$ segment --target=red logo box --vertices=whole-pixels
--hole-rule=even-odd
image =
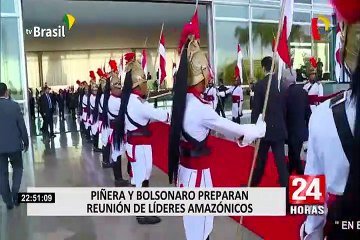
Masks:
[[[325,175],[318,175],[314,176],[306,175],[291,175],[289,179],[289,203],[295,205],[310,205],[325,204],[326,196],[326,190]]]

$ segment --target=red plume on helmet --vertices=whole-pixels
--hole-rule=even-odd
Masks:
[[[80,79],[79,81],[78,79],[76,82],[77,85],[80,85],[81,83]]]
[[[313,68],[317,68],[317,62],[315,58],[313,57],[311,57],[310,60],[311,65]]]
[[[90,71],[90,75],[89,75],[91,79],[96,79],[96,77],[94,71]]]
[[[360,1],[358,0],[331,0],[332,5],[333,5],[336,10],[336,11],[344,21],[350,24],[354,23],[360,20]]]
[[[136,56],[134,52],[131,52],[127,53],[124,55],[125,63],[126,64],[127,64],[135,59],[135,55]]]
[[[182,49],[186,43],[190,35],[194,35],[194,26],[190,23],[186,23],[183,28],[183,31],[182,31],[178,47],[178,52],[180,53]]]
[[[98,76],[100,77],[104,77],[104,74],[101,68],[98,68],[97,71]]]
[[[183,30],[181,34],[181,37],[179,42],[178,51],[180,53],[183,47],[186,43],[188,39],[189,36],[194,35],[194,36],[196,40],[200,40],[200,30],[198,18],[198,11],[197,7],[194,14],[192,17],[190,22],[185,24]]]
[[[115,60],[110,60],[109,63],[111,70],[114,72],[118,70],[117,68],[117,64]]]

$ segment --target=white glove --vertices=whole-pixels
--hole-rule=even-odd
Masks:
[[[308,142],[307,141],[303,143],[303,148],[304,152],[306,152],[308,148],[307,144],[308,146]]]
[[[264,120],[263,121],[263,117],[262,114],[260,114],[256,123],[256,126],[258,130],[258,134],[259,132],[258,138],[261,138],[265,136],[266,132],[266,124]]]
[[[225,97],[225,92],[221,91],[222,92],[218,92],[218,96],[223,97]]]
[[[323,233],[323,229],[317,230],[311,233],[312,234],[308,234],[305,236],[304,237],[305,233],[305,224],[304,222],[301,226],[300,231],[300,239],[303,240],[323,240],[324,238]]]
[[[240,147],[244,147],[249,145],[254,141],[259,138],[261,138],[265,136],[266,130],[266,124],[262,119],[262,115],[260,114],[256,124],[246,124],[241,126],[244,128],[244,134],[243,139],[241,142],[241,144],[238,140],[237,142]]]

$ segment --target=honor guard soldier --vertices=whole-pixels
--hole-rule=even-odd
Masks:
[[[89,117],[90,119],[90,96],[89,98],[90,93],[89,88],[90,88],[87,82],[83,80],[82,84],[84,88],[84,94],[82,98],[82,115],[81,117],[84,128],[84,133],[86,137],[87,140],[90,140]]]
[[[204,99],[209,102],[210,102],[214,110],[217,108],[218,102],[217,89],[214,85],[213,82],[209,82],[208,86],[205,91],[204,94]]]
[[[240,119],[242,115],[242,108],[244,99],[243,96],[243,90],[241,86],[240,78],[237,78],[234,85],[226,91],[219,94],[221,97],[225,97],[227,94],[231,94],[232,98],[232,121],[236,123],[240,124]]]
[[[85,93],[84,92],[84,88],[83,83],[79,80],[76,81],[76,82],[78,86],[77,93],[78,97],[77,104],[77,113],[80,117],[80,131],[83,135],[85,132],[85,128],[84,124],[82,120],[82,116],[83,112],[82,103],[83,97]]]
[[[332,0],[341,22],[343,47],[342,56],[343,65],[347,75],[351,76],[351,89],[319,105],[311,117],[309,127],[309,137],[305,175],[325,175],[326,181],[326,206],[325,214],[318,216],[308,216],[300,231],[301,239],[310,240],[321,240],[325,239],[332,240],[351,240],[360,239],[359,221],[360,217],[360,116],[360,47],[359,43],[360,35],[360,2],[356,0],[350,1]]]
[[[90,73],[91,79],[91,90],[92,92],[90,96],[90,105],[91,115],[90,119],[91,129],[91,134],[93,138],[93,151],[96,152],[102,152],[102,148],[101,150],[98,145],[99,143],[99,134],[98,130],[99,120],[99,104],[102,93],[102,89],[101,88],[96,82],[96,78],[95,74],[92,70]]]
[[[310,61],[310,67],[309,80],[304,86],[304,90],[306,90],[310,99],[314,96],[316,97],[320,97],[323,96],[323,87],[321,83],[321,82],[318,81],[317,76],[317,63],[315,58],[311,56]],[[314,111],[315,107],[316,107],[317,103],[313,103],[315,104],[310,105],[311,110]]]
[[[104,92],[99,105],[102,106],[101,111],[102,124],[101,129],[101,142],[103,146],[103,159],[102,164],[103,168],[110,168],[112,167],[111,160],[111,144],[109,140],[110,124],[109,115],[108,110],[109,112],[109,101],[111,94],[111,90],[110,75],[107,73],[103,73],[103,71],[99,68],[97,72],[99,76],[100,74],[104,80],[105,79],[106,79],[106,83],[104,88]]]
[[[98,131],[99,135],[98,148],[103,149],[103,154],[102,167],[105,168],[109,168],[111,167],[110,160],[110,147],[106,148],[108,144],[108,137],[107,130],[109,126],[108,118],[107,113],[108,106],[107,104],[110,94],[110,81],[108,78],[107,74],[103,72],[101,68],[98,68],[97,73],[100,78],[99,81],[100,86],[101,90],[101,95],[98,106]],[[105,108],[104,99],[106,99],[106,111]]]
[[[211,130],[234,137],[238,139],[242,138],[242,144],[246,145],[265,135],[266,125],[262,120],[260,115],[258,124],[248,124],[240,125],[218,115],[209,102],[202,98],[202,94],[210,77],[209,73],[208,60],[200,48],[198,40],[194,36],[193,24],[186,24],[183,32],[189,32],[190,36],[183,33],[183,38],[187,38],[179,42],[186,42],[184,49],[181,43],[179,49],[182,49],[181,59],[174,88],[174,93],[171,123],[169,141],[169,179],[171,184],[175,178],[178,187],[193,188],[193,187],[212,188],[212,182],[210,168],[211,162],[213,161],[211,152],[216,149],[210,149],[207,143],[208,137]],[[186,236],[186,240],[207,240],[213,228],[213,216],[207,216],[196,217],[188,216],[184,216],[183,218]]]
[[[110,89],[111,93],[108,100],[107,105],[107,111],[109,123],[109,128],[107,129],[108,143],[108,149],[111,153],[109,154],[114,176],[115,182],[115,187],[124,187],[129,186],[129,182],[123,178],[122,169],[122,160],[121,158],[125,150],[125,149],[122,143],[118,148],[115,148],[114,141],[114,133],[116,122],[115,120],[118,116],[121,104],[121,100],[122,90],[121,81],[118,77],[116,62],[114,65],[113,62],[111,62],[115,60],[110,60],[109,64],[111,67],[112,71],[110,74]]]
[[[151,104],[146,101],[148,93],[146,77],[140,63],[133,58],[132,60],[126,64],[126,75],[122,95],[122,102],[117,123],[117,131],[115,135],[115,142],[118,149],[120,148],[124,141],[124,136],[126,136],[126,154],[130,162],[133,173],[133,179],[136,187],[149,187],[149,182],[152,170],[152,166],[153,162],[151,140],[152,134],[148,127],[150,121],[160,121],[166,123],[169,121],[169,113],[163,110],[154,108]],[[159,217],[137,217],[138,224],[155,224],[161,221]],[[125,56],[127,60],[129,57]]]

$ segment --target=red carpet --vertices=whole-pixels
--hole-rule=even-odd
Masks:
[[[209,144],[214,150],[213,152],[215,160],[211,168],[213,183],[215,187],[238,187],[247,183],[249,175],[250,167],[254,151],[253,147],[240,148],[233,142],[215,137],[209,137]],[[266,240],[276,240],[280,239],[289,240],[299,240],[299,228],[304,219],[302,216],[286,216],[284,217],[244,217],[244,224],[249,230],[255,233],[262,238]],[[168,144],[168,138],[169,126],[161,123],[154,123],[150,125],[154,134],[153,157],[154,164],[167,174],[168,168],[167,164]],[[264,187],[269,187],[280,186],[277,182],[278,177],[276,167],[274,163],[273,155],[270,152],[267,165],[261,186]],[[234,217],[233,220],[239,221],[239,217]]]

